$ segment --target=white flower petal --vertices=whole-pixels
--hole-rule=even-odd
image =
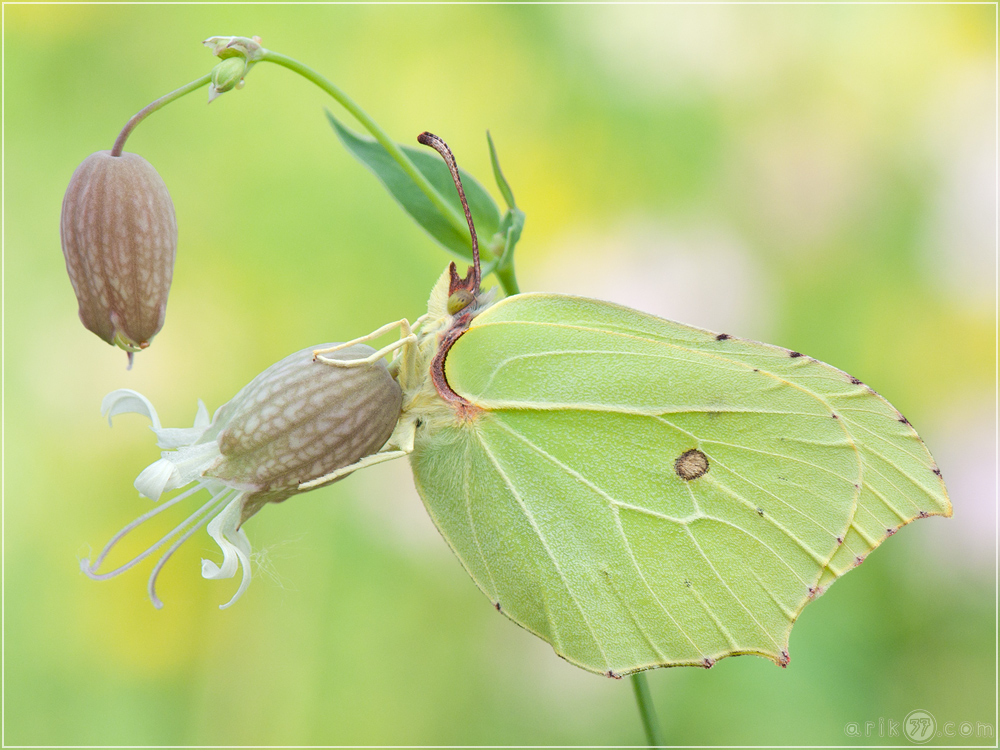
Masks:
[[[167,428],[155,429],[158,446],[165,449],[172,449],[195,444],[204,434],[211,422],[207,409],[200,398],[193,427],[189,428]]]
[[[198,403],[198,407],[194,423],[194,428],[199,428],[203,430],[208,427],[211,421],[208,411],[203,401],[199,398]]]
[[[129,389],[119,389],[108,394],[102,401],[102,415],[107,416],[110,425],[113,416],[124,413],[136,413],[146,415],[152,422],[151,428],[157,437],[157,445],[164,449],[172,449],[194,444],[203,436],[211,422],[205,404],[199,399],[194,425],[190,428],[163,428],[156,411],[151,402],[141,394]]]
[[[167,449],[173,449],[191,445],[199,440],[206,429],[198,426],[190,428],[171,428],[153,429],[157,436],[157,444],[160,448]]]
[[[173,463],[162,458],[145,468],[136,479],[134,485],[141,495],[155,501],[159,499],[164,492],[182,485],[184,483],[170,482],[171,478],[179,473]]]
[[[192,445],[182,445],[175,451],[166,451],[162,454],[162,458],[173,464],[177,472],[174,479],[166,489],[178,488],[198,479],[212,466],[220,455],[218,442],[213,441],[207,443]]]
[[[244,593],[251,580],[250,561],[251,549],[249,541],[243,529],[239,527],[244,494],[240,492],[208,526],[208,532],[219,545],[223,552],[224,558],[221,566],[210,560],[202,559],[202,576],[207,579],[218,579],[234,577],[238,567],[242,567],[243,574],[241,583],[236,593],[228,603],[220,606],[220,610],[229,607]]]
[[[107,416],[110,425],[113,416],[123,413],[137,413],[146,415],[151,421],[154,432],[162,429],[157,413],[149,400],[137,392],[129,389],[118,389],[106,395],[102,401],[101,408],[102,416]]]

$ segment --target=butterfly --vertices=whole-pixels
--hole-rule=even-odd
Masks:
[[[687,665],[710,667],[726,655],[757,654],[786,667],[790,629],[803,608],[898,530],[916,518],[953,513],[940,471],[909,420],[864,382],[802,353],[676,323],[608,302],[557,294],[516,294],[498,301],[482,287],[476,234],[453,156],[442,140],[426,132],[419,140],[442,153],[455,180],[473,238],[473,265],[463,278],[453,262],[434,286],[424,317],[391,323],[365,337],[316,352],[317,360],[336,367],[358,367],[392,354],[390,370],[402,389],[402,409],[396,428],[380,451],[299,487],[317,487],[371,464],[407,455],[421,499],[439,531],[496,610],[551,644],[557,654],[579,667],[615,678],[652,667]],[[339,360],[335,352],[383,335],[396,327],[401,337],[364,360]]]

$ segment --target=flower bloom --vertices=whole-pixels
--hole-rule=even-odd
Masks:
[[[163,606],[154,589],[158,575],[173,553],[204,524],[223,552],[222,564],[202,559],[202,576],[210,579],[231,578],[242,566],[242,582],[225,609],[239,598],[250,583],[250,544],[242,525],[266,503],[282,501],[302,491],[300,485],[323,478],[377,451],[388,439],[396,425],[402,405],[402,391],[382,359],[351,366],[335,366],[314,360],[313,347],[292,354],[261,373],[210,418],[201,400],[192,428],[163,428],[152,404],[137,392],[125,389],[112,392],[102,401],[102,414],[110,418],[129,411],[149,417],[162,457],[141,472],[134,483],[140,494],[157,502],[166,491],[187,489],[141,516],[114,535],[94,561],[81,560],[82,571],[97,581],[117,576],[170,543],[149,576],[149,594],[155,607]],[[202,488],[212,497],[156,543],[126,563],[109,572],[97,572],[116,542],[151,518],[196,494]],[[338,352],[341,362],[367,359],[375,351],[366,345],[353,345]]]
[[[140,156],[129,152],[114,157],[108,150],[89,155],[74,172],[64,197],[60,224],[61,242],[68,272],[79,306],[79,316],[85,327],[110,344],[117,345],[128,352],[130,366],[133,352],[146,348],[163,325],[177,247],[177,228],[173,205],[167,188],[155,169]]]

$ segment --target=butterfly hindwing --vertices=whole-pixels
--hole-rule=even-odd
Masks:
[[[560,655],[590,670],[617,675],[653,666],[712,663],[727,654],[756,653],[786,664],[789,628],[805,604],[900,525],[919,516],[951,512],[930,455],[911,429],[881,397],[840,371],[787,350],[707,332],[596,300],[541,294],[510,297],[482,313],[448,353],[445,374],[451,387],[475,407],[453,424],[418,438],[411,460],[418,487],[432,517],[480,587],[505,614],[551,643]]]

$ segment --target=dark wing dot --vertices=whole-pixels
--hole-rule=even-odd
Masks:
[[[724,333],[720,333],[722,334],[719,334],[715,337],[717,341],[721,341],[730,339],[732,337],[729,335]]]
[[[704,475],[709,470],[709,463],[706,455],[698,449],[690,449],[679,456],[675,461],[675,471],[680,477],[686,481],[690,481]]]
[[[796,351],[790,351],[789,353],[789,357],[794,358],[798,358],[803,356],[800,352]]]

